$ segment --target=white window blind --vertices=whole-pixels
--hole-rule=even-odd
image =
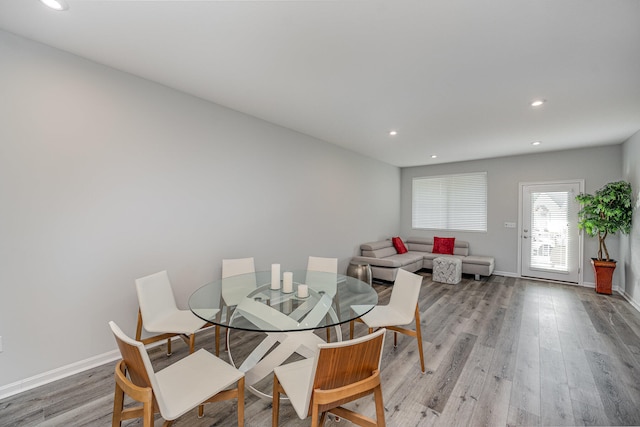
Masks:
[[[412,189],[412,228],[417,229],[430,229],[476,231],[487,231],[487,172],[428,177],[414,178]]]

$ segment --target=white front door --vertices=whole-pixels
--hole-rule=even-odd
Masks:
[[[580,247],[580,240],[581,236],[577,224],[577,213],[581,206],[574,199],[582,190],[584,185],[582,181],[569,181],[548,183],[521,184],[521,213],[522,213],[520,234],[521,276],[577,283],[579,282],[581,264]]]

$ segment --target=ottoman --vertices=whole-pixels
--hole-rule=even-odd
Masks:
[[[433,260],[432,280],[436,282],[451,284],[455,284],[460,283],[462,271],[462,260],[455,257],[438,257]]]

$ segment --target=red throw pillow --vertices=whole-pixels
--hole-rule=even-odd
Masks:
[[[392,240],[393,245],[395,248],[398,254],[402,254],[407,252],[408,251],[400,237],[393,237]]]
[[[454,255],[455,238],[448,238],[434,237],[434,243],[432,253],[445,254]]]

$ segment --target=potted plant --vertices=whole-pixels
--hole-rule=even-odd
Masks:
[[[623,181],[618,181],[607,184],[593,194],[580,194],[575,198],[581,205],[581,209],[578,213],[578,227],[584,230],[589,236],[598,237],[599,245],[597,258],[592,258],[591,262],[593,267],[596,279],[596,292],[606,294],[612,294],[612,278],[616,265],[616,261],[611,259],[605,242],[607,237],[619,231],[624,234],[629,234],[631,230],[633,210],[632,195],[632,189],[630,183]]]

